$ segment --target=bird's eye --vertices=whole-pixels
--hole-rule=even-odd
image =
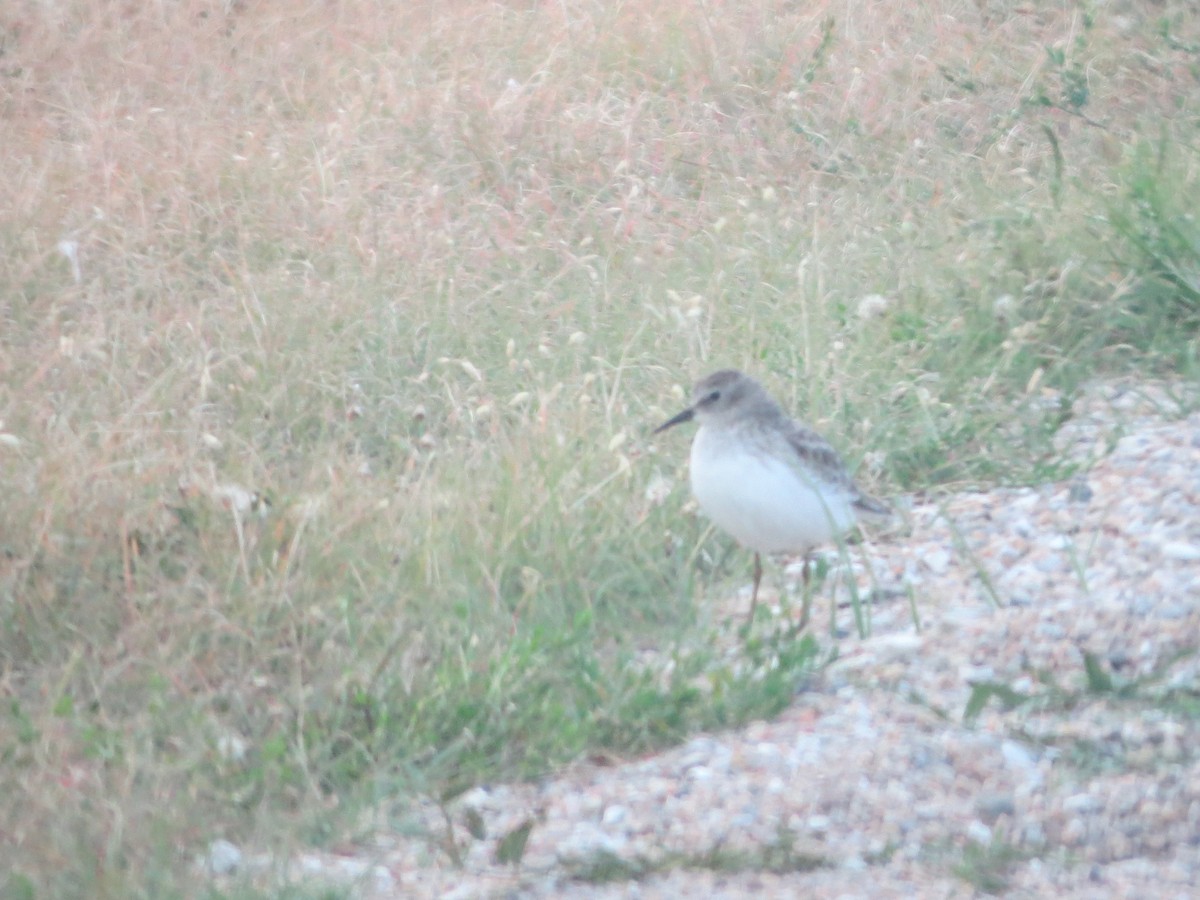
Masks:
[[[707,404],[714,403],[719,400],[721,395],[719,391],[713,391],[705,397],[703,402]]]

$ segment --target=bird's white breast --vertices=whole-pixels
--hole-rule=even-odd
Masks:
[[[703,512],[744,546],[761,553],[804,552],[839,535],[853,525],[856,519],[849,494],[843,488],[820,480],[817,474],[773,455],[747,441],[741,432],[700,428],[693,442],[690,460],[690,481],[693,492]],[[790,447],[782,445],[770,449],[790,451]]]

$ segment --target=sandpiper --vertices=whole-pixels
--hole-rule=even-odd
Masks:
[[[690,451],[690,486],[701,508],[709,518],[755,554],[754,579],[750,617],[753,621],[762,573],[761,553],[795,552],[805,554],[804,577],[806,584],[809,576],[808,555],[815,546],[840,537],[863,517],[887,517],[889,508],[860,489],[831,445],[812,428],[790,418],[756,380],[736,370],[719,370],[698,381],[693,391],[692,405],[658,427],[654,435],[695,418],[700,424]]]

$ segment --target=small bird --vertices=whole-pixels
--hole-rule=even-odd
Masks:
[[[690,485],[701,508],[709,518],[755,554],[754,580],[750,618],[753,622],[762,572],[761,553],[794,552],[805,554],[804,581],[809,579],[808,555],[816,545],[838,538],[863,518],[888,517],[889,508],[860,489],[831,445],[813,429],[787,416],[758,381],[736,370],[716,371],[699,381],[693,389],[692,405],[659,426],[654,435],[696,418],[700,424],[690,451]]]

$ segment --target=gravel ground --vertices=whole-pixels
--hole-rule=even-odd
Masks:
[[[1064,450],[1092,466],[1070,483],[913,501],[904,534],[876,540],[851,554],[861,588],[877,587],[870,638],[839,637],[839,657],[780,717],[729,733],[703,736],[650,758],[609,765],[578,765],[540,784],[479,787],[457,801],[456,822],[476,814],[490,837],[477,841],[459,826],[465,865],[457,869],[426,840],[386,833],[342,856],[313,854],[294,861],[292,872],[352,883],[363,897],[969,897],[986,887],[1020,897],[1196,897],[1200,892],[1200,657],[1191,655],[1200,639],[1200,413],[1183,417],[1167,386],[1106,384],[1087,391],[1059,436]],[[962,713],[978,685],[1001,684],[1028,701],[1008,710],[995,698],[970,725]],[[526,821],[534,822],[520,869],[495,863],[497,839]],[[1133,698],[1085,691],[1085,655],[1092,657]],[[729,615],[744,615],[747,595],[730,599]],[[442,814],[430,808],[426,826],[444,833]],[[821,593],[832,592],[843,573],[831,575]],[[840,627],[852,632],[850,613],[842,609]],[[914,599],[921,627],[915,628],[909,597]]]

